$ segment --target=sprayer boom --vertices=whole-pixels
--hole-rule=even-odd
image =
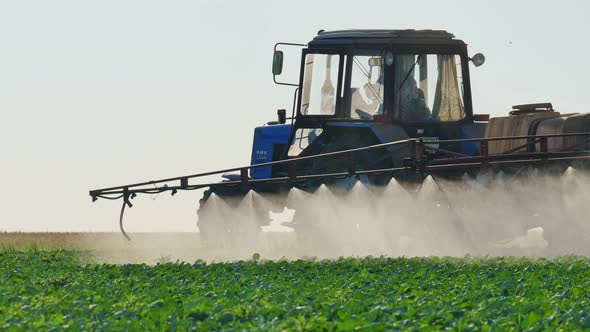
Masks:
[[[547,139],[574,137],[585,137],[580,145],[587,144],[590,139],[590,133],[571,133],[565,134],[482,138],[449,140],[433,140],[426,142],[422,139],[409,139],[358,148],[270,162],[182,176],[149,181],[113,187],[91,190],[89,194],[95,202],[98,198],[111,199],[130,199],[139,194],[155,194],[169,191],[174,195],[180,190],[193,190],[212,187],[229,186],[254,186],[258,184],[285,183],[292,185],[304,181],[314,179],[321,179],[378,174],[391,174],[401,171],[416,173],[421,173],[421,178],[438,171],[465,171],[469,169],[479,169],[487,167],[496,167],[520,165],[535,165],[561,161],[585,160],[590,159],[590,151],[577,149],[573,145],[570,150],[548,151]],[[355,165],[355,155],[369,151],[391,147],[398,145],[406,145],[408,150],[412,151],[414,156],[404,159],[404,166],[384,169],[366,169],[364,165]],[[343,172],[322,173],[301,175],[295,173],[298,163],[313,160],[329,160],[338,157],[345,157],[347,162],[347,170]],[[259,179],[253,179],[248,176],[248,171],[256,168],[277,166],[286,165],[289,171],[287,176]],[[478,143],[483,154],[478,156],[469,156],[456,152],[434,147],[436,145],[450,143]],[[519,140],[524,139],[528,141],[514,149],[495,154],[486,154],[488,142]],[[233,176],[228,181],[208,183],[188,183],[193,179],[202,178],[207,176],[224,174],[232,172],[239,172],[239,177]],[[436,152],[448,155],[448,158],[429,158],[428,152]],[[541,146],[540,151],[528,152],[519,152],[537,144]]]
[[[170,191],[173,196],[180,190],[193,190],[205,188],[216,190],[225,187],[231,187],[246,191],[259,187],[268,189],[272,184],[282,188],[297,187],[307,187],[308,181],[323,182],[329,179],[377,175],[391,178],[397,174],[400,180],[411,181],[424,179],[427,175],[449,173],[462,174],[468,171],[480,171],[485,168],[499,169],[516,166],[543,165],[558,162],[565,163],[577,160],[582,161],[590,159],[590,150],[576,150],[574,145],[570,150],[548,151],[548,139],[583,137],[581,145],[588,144],[590,133],[563,134],[503,137],[450,140],[431,140],[426,142],[422,139],[408,139],[364,147],[264,163],[176,177],[100,189],[89,191],[94,202],[99,198],[108,199],[123,199],[121,215],[121,230],[125,234],[122,225],[122,218],[125,206],[132,207],[131,200],[138,194],[155,194]],[[402,145],[411,152],[411,157],[404,159],[404,165],[400,167],[371,169],[357,163],[357,155],[371,151]],[[343,157],[346,163],[346,171],[309,174],[296,174],[297,164],[313,160],[331,165],[332,160]],[[288,175],[263,179],[253,179],[248,176],[248,171],[262,167],[270,167],[287,165]],[[451,143],[478,143],[483,154],[477,156],[471,156],[435,147]],[[517,140],[527,139],[526,143],[510,150],[495,154],[486,154],[487,147],[491,142]],[[210,183],[190,183],[192,179],[238,171],[240,176],[228,177],[227,181]],[[520,152],[538,144],[541,146],[540,151]],[[431,158],[435,153],[447,155],[447,158]]]

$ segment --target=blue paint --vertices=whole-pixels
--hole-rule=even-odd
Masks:
[[[330,126],[341,127],[345,127],[366,128],[370,128],[381,143],[385,143],[385,142],[376,129],[375,131],[375,124],[371,122],[329,122],[328,125]]]
[[[462,142],[461,145],[461,153],[471,156],[474,156],[479,155],[479,150],[477,145],[473,142]],[[473,138],[473,136],[465,130],[466,129],[461,128],[461,139],[468,139]]]
[[[267,125],[255,128],[254,135],[254,139],[251,160],[251,165],[259,164],[273,161],[273,157],[275,150],[275,144],[287,144],[291,133],[291,124],[284,124],[282,125]],[[255,168],[250,170],[250,177],[254,179],[259,179],[270,178],[272,174],[272,169],[271,165],[266,167]]]

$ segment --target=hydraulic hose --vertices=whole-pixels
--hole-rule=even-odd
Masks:
[[[130,207],[132,207],[131,203],[129,201],[128,196],[126,196],[123,201],[122,207],[121,208],[119,222],[120,230],[124,237],[129,241],[131,241],[131,239],[125,231],[123,225],[123,218],[125,209],[127,204],[129,204]]]

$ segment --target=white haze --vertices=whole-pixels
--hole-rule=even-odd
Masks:
[[[473,178],[466,175],[459,182],[429,177],[420,185],[403,186],[394,179],[385,187],[366,186],[360,181],[356,182],[349,191],[342,192],[323,185],[311,194],[294,188],[287,196],[288,209],[278,214],[271,214],[275,219],[265,232],[250,242],[248,234],[239,234],[236,240],[228,241],[225,236],[211,240],[215,248],[209,249],[196,233],[185,240],[171,235],[156,240],[137,238],[121,247],[122,255],[113,253],[106,259],[120,262],[129,260],[155,262],[158,258],[188,260],[200,259],[222,261],[251,258],[257,252],[264,259],[295,259],[304,257],[333,258],[344,256],[453,256],[516,255],[539,256],[590,253],[590,243],[586,240],[590,225],[587,221],[590,176],[570,167],[561,175],[546,175],[532,170],[513,178],[503,173],[488,172]],[[217,218],[216,222],[255,223],[257,218],[253,212],[256,205],[270,209],[276,197],[250,192],[239,204],[229,204],[212,194],[207,207]],[[313,240],[300,238],[298,232],[277,232],[271,230],[288,229],[278,223],[293,218],[293,212],[314,228]],[[105,243],[105,248],[113,245]]]

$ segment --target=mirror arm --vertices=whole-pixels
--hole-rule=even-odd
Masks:
[[[275,44],[273,50],[273,60],[274,58],[274,54],[276,53],[277,49],[277,47],[281,45],[292,46],[305,47],[306,45],[307,44],[291,43],[279,42]],[[275,76],[273,72],[273,81],[275,84],[282,85],[299,87],[299,84],[289,83],[277,81],[276,78],[277,75],[276,74]]]

